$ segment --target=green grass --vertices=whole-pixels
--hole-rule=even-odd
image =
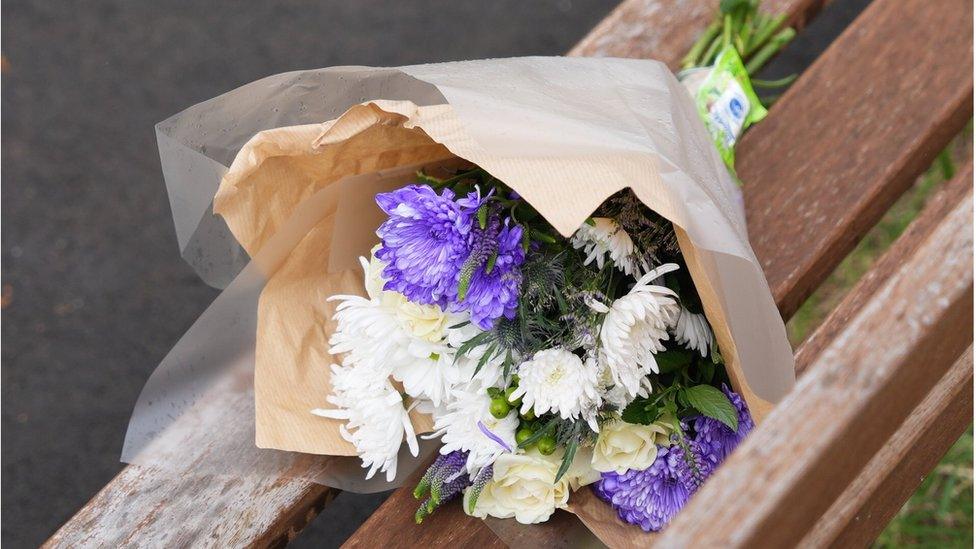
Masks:
[[[944,457],[935,470],[927,476],[917,491],[891,522],[878,539],[875,546],[887,548],[906,547],[929,547],[933,548],[962,547],[968,548],[973,546],[973,431],[971,426],[969,431],[960,438]]]
[[[971,425],[969,429],[956,443],[878,538],[876,547],[892,548],[899,547],[973,547],[973,429]],[[819,325],[855,284],[923,209],[927,200],[946,179],[948,166],[940,161],[927,171],[868,234],[798,311],[787,325],[791,341],[796,346]],[[954,164],[971,157],[972,143],[972,121],[947,151]]]

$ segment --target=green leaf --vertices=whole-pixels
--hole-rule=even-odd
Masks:
[[[647,410],[647,400],[638,398],[633,401],[625,407],[621,414],[623,421],[633,424],[648,425],[653,421],[652,413]]]
[[[730,14],[741,7],[750,5],[750,0],[721,0],[720,5],[720,10],[722,14]]]
[[[548,244],[554,244],[557,242],[555,238],[548,234],[541,231],[535,229],[531,229],[531,235],[537,240],[544,242]]]
[[[555,482],[558,482],[561,478],[569,469],[574,459],[579,443],[579,437],[573,437],[568,444],[560,466],[555,477]]]
[[[533,433],[533,434],[517,446],[520,448],[526,448],[534,444],[553,429],[560,420],[560,417],[552,417],[544,426]]]
[[[690,405],[699,412],[704,415],[720,421],[734,431],[738,431],[738,415],[731,401],[721,390],[709,385],[698,385],[684,389],[684,393]]]
[[[434,177],[427,174],[422,170],[418,170],[415,175],[418,181],[426,183],[434,187],[441,186],[444,182],[444,180],[439,178]]]
[[[714,377],[716,369],[716,365],[712,362],[699,362],[698,367],[700,374],[701,381],[706,384],[711,383]]]
[[[657,363],[660,373],[671,373],[691,363],[693,356],[693,351],[682,349],[673,349],[660,352],[654,355],[656,363]]]
[[[475,348],[484,343],[493,336],[492,332],[481,332],[462,344],[455,355],[455,364],[459,358],[465,355]]]
[[[476,376],[480,371],[495,354],[497,347],[497,342],[492,342],[485,351],[476,366],[473,376]]]

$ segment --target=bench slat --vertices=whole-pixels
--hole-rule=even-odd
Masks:
[[[973,395],[972,389],[973,369],[972,344],[967,352],[955,363],[891,438],[812,529],[801,545],[813,547],[836,546],[842,547],[867,546],[872,542],[916,489],[920,481],[936,464],[972,421]],[[812,363],[868,303],[870,299],[898,267],[904,254],[914,253],[937,224],[951,213],[954,207],[965,200],[972,187],[973,165],[971,159],[954,178],[943,186],[927,203],[924,210],[900,237],[896,245],[903,253],[889,253],[882,257],[860,281],[857,289],[849,293],[820,328],[802,345],[797,354],[797,368],[805,368]]]
[[[878,267],[896,266],[892,273],[874,273],[883,283],[868,279],[853,290],[853,300],[863,291],[868,291],[867,305],[850,319],[839,315],[828,319],[825,329],[837,331],[837,337],[815,357],[793,392],[752,433],[655,543],[663,547],[705,547],[794,546],[807,535],[875,457],[899,428],[972,343],[973,315],[973,234],[972,189],[968,190],[930,231],[898,240]]]
[[[973,349],[971,345],[923,401],[909,416],[903,425],[826,513],[800,544],[801,547],[867,547],[872,543],[918,487],[921,481],[938,463],[953,444],[973,422]]]
[[[971,25],[973,6],[969,0],[876,0],[794,84],[774,107],[772,115],[742,139],[737,167],[747,189],[747,208],[751,241],[787,319],[870,229],[972,116],[973,82],[971,60],[973,52]],[[777,230],[764,230],[775,223]]]
[[[914,1],[914,12],[898,0],[877,0],[792,87],[771,111],[770,117],[747,135],[738,152],[739,174],[746,183],[746,204],[752,241],[784,318],[789,318],[801,301],[824,279],[961,128],[971,114],[972,76],[966,64],[955,60],[971,58],[972,44],[966,26],[973,11],[956,0],[933,2]],[[399,540],[411,522],[413,501],[397,491],[349,541],[384,539],[383,531],[394,531]],[[458,506],[449,506],[437,512],[453,515],[453,528],[479,529],[487,540],[494,536],[488,528],[465,516]],[[537,532],[555,537],[574,517],[563,513]],[[933,36],[928,28],[930,13],[953,20],[931,21],[957,41]],[[878,50],[894,56],[898,63],[882,62],[855,63],[858,56],[873,61]],[[599,26],[593,33],[627,37],[629,27],[616,31]],[[603,41],[590,36],[576,50],[588,51]],[[873,90],[884,90],[887,82],[896,88],[882,101]],[[611,50],[603,53],[622,55],[632,50]],[[931,73],[939,76],[939,86],[929,82]],[[824,128],[817,120],[829,121],[836,127]],[[798,210],[804,212],[803,224],[796,222]],[[608,20],[621,19],[620,8]],[[834,143],[844,146],[826,148]]]

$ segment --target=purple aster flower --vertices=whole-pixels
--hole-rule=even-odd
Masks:
[[[475,324],[486,330],[491,329],[497,319],[503,316],[511,320],[515,317],[522,278],[520,268],[526,258],[522,245],[522,226],[510,226],[507,218],[503,224],[498,215],[490,215],[485,229],[476,228],[472,232],[472,243],[471,252],[461,269],[460,278],[468,277],[469,283],[455,308],[469,311]]]
[[[722,463],[754,427],[754,423],[743,398],[723,384],[722,389],[738,412],[738,429],[734,431],[723,423],[715,419],[703,416],[699,416],[693,419],[693,426],[695,433],[694,440],[701,445],[707,458],[715,465]]]
[[[424,474],[414,491],[414,497],[420,499],[429,493],[429,497],[421,504],[415,515],[415,519],[417,523],[421,522],[441,505],[453,499],[462,493],[471,483],[466,467],[467,451],[454,451],[447,454],[439,455]]]
[[[416,303],[445,305],[448,296],[455,291],[459,269],[469,254],[473,216],[482,201],[477,194],[456,202],[452,190],[446,189],[439,195],[427,185],[410,185],[389,193],[378,194],[375,199],[380,207],[389,217],[376,232],[383,243],[375,255],[388,264],[382,273],[387,280],[385,289],[398,291]]]
[[[611,472],[602,474],[602,478],[592,486],[597,496],[611,504],[623,521],[640,526],[644,531],[659,531],[668,524],[694,493],[711,471],[698,445],[689,440],[687,446],[679,445],[668,447],[659,447],[657,457],[652,465],[644,470],[629,470],[622,474]]]

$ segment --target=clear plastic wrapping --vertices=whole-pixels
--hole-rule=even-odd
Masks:
[[[226,289],[179,342],[151,376],[133,412],[123,452],[123,461],[186,472],[189,463],[199,474],[264,475],[306,479],[351,491],[366,492],[392,488],[409,474],[437,444],[428,442],[418,459],[402,454],[396,482],[388,484],[378,477],[366,482],[357,458],[313,454],[350,454],[349,448],[320,452],[321,432],[287,427],[289,416],[310,421],[308,395],[324,400],[328,390],[327,307],[314,301],[322,293],[316,284],[357,291],[350,266],[373,245],[376,223],[368,209],[374,189],[407,183],[416,167],[460,160],[477,164],[514,188],[564,235],[569,236],[606,197],[627,186],[650,207],[676,224],[695,253],[696,283],[706,284],[716,303],[709,320],[722,326],[734,349],[736,374],[750,397],[766,403],[778,401],[793,385],[793,361],[783,324],[749,243],[737,192],[696,113],[691,98],[663,64],[642,60],[566,58],[518,58],[390,68],[343,67],[286,73],[262,79],[195,106],[157,125],[159,148],[182,255],[209,284]],[[282,270],[313,231],[325,231],[320,277],[283,279]],[[278,163],[323,167],[322,177],[308,176],[302,186],[271,173]],[[293,315],[305,323],[296,330],[258,329],[267,318],[285,322]],[[368,132],[374,130],[390,141],[387,149],[370,152]],[[286,304],[285,293],[306,292],[297,304]],[[290,364],[283,357],[314,357],[314,361]],[[260,380],[255,404],[255,370]],[[291,399],[290,389],[305,396]]]

